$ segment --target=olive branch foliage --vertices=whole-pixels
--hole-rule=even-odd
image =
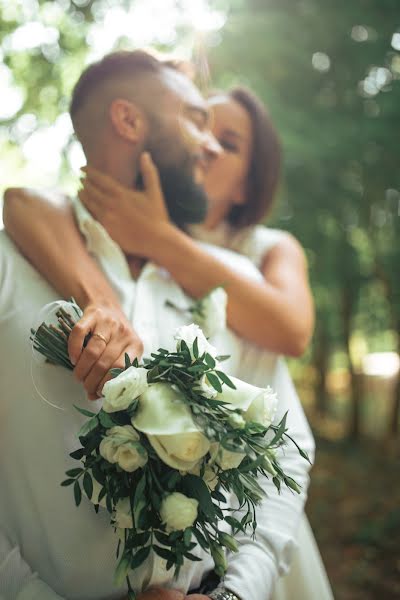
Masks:
[[[74,499],[77,506],[81,503],[83,490],[90,500],[93,495],[93,479],[100,487],[97,503],[104,501],[115,529],[115,508],[119,500],[129,498],[133,528],[122,530],[124,535],[117,548],[116,581],[121,582],[126,577],[130,598],[136,597],[127,573],[141,566],[152,551],[166,561],[167,570],[173,569],[176,578],[185,559],[193,561],[201,560],[193,551],[198,545],[213,556],[216,573],[222,577],[226,569],[225,549],[235,552],[239,549],[234,537],[236,533],[251,530],[250,535],[255,536],[257,524],[256,508],[266,494],[258,482],[258,477],[271,477],[279,493],[283,484],[295,492],[301,491],[296,482],[283,472],[276,457],[276,450],[290,441],[295,444],[302,457],[309,461],[308,456],[287,433],[286,414],[277,425],[272,424],[267,428],[256,422],[246,422],[243,428],[235,428],[230,421],[233,410],[223,401],[203,395],[198,383],[204,375],[216,392],[221,393],[223,384],[235,390],[235,385],[218,365],[229,356],[212,357],[209,353],[200,354],[196,338],[191,352],[185,341],[181,340],[179,348],[175,353],[162,348],[143,361],[143,365],[148,371],[148,383],[167,383],[179,390],[190,409],[196,423],[211,442],[216,442],[228,451],[246,453],[238,468],[223,470],[214,462],[218,484],[212,491],[203,480],[206,462],[211,458],[209,454],[203,459],[199,474],[181,473],[162,462],[144,434],[140,433],[140,442],[147,452],[148,460],[145,466],[131,473],[126,472],[117,464],[111,464],[100,455],[99,446],[109,428],[129,424],[138,407],[139,399],[134,400],[127,409],[109,414],[101,409],[97,413],[75,406],[78,411],[88,419],[78,433],[80,447],[69,455],[81,465],[67,471],[62,486],[73,486]],[[61,306],[57,312],[58,326],[42,323],[37,330],[30,330],[33,347],[51,363],[72,370],[67,347],[69,334],[83,313],[72,299],[69,311]],[[163,498],[171,492],[179,492],[198,501],[198,515],[193,525],[182,531],[167,532],[159,513]],[[239,512],[226,506],[227,495],[232,491],[238,500]],[[223,520],[231,527],[232,535],[220,531],[219,525]],[[125,368],[140,366],[137,358],[133,362],[125,355]],[[125,369],[111,369],[111,376],[116,377]],[[100,504],[95,504],[94,509],[98,512]]]

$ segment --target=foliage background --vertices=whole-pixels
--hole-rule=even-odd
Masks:
[[[238,83],[249,85],[266,103],[283,141],[285,161],[280,197],[270,224],[293,232],[306,249],[318,315],[317,327],[312,345],[304,358],[290,366],[320,445],[311,488],[309,514],[338,599],[398,598],[400,594],[400,565],[394,549],[400,541],[400,493],[391,483],[399,458],[398,441],[400,392],[396,359],[399,350],[400,312],[400,279],[397,274],[400,256],[400,173],[399,164],[400,98],[400,8],[398,0],[267,0],[50,0],[0,0],[0,84],[3,90],[0,105],[0,192],[10,185],[60,186],[73,193],[83,159],[67,114],[69,94],[84,65],[115,47],[132,48],[151,44],[163,50],[174,49],[197,63],[202,88],[225,87]]]

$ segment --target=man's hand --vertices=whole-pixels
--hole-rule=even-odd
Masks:
[[[90,400],[94,400],[98,398],[106,381],[111,378],[109,371],[113,368],[125,368],[125,353],[129,355],[131,361],[135,358],[140,358],[143,352],[143,344],[122,311],[121,307],[91,303],[85,309],[83,315],[73,329],[70,335],[68,345],[70,360],[75,366],[74,375],[84,386]],[[84,341],[88,334],[92,334],[87,344],[84,348]]]
[[[144,190],[129,189],[123,186],[112,178],[87,165],[84,169],[86,176],[83,182],[83,188],[79,193],[79,198],[94,218],[102,224],[109,234],[125,253],[151,259],[159,235],[165,228],[169,229],[175,227],[170,223],[157,169],[148,153],[143,153],[140,158],[140,167],[144,185]]]
[[[181,592],[179,590],[162,588],[160,587],[155,587],[147,590],[137,595],[137,600],[185,600],[185,595]],[[200,598],[196,599],[200,600]]]
[[[185,596],[185,600],[210,600],[209,596],[201,594],[187,594],[189,595]]]

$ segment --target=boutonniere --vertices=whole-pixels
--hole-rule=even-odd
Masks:
[[[189,314],[193,320],[203,331],[207,338],[215,336],[226,328],[226,311],[228,296],[223,286],[217,286],[211,290],[205,295],[195,301],[186,308],[180,307],[167,299],[166,305],[180,312]]]

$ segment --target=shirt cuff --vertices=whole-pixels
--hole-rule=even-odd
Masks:
[[[265,553],[261,559],[252,552],[244,552],[240,550],[240,561],[238,560],[228,564],[228,571],[220,585],[230,590],[242,600],[269,600],[272,594],[278,575],[278,569],[273,557]]]

